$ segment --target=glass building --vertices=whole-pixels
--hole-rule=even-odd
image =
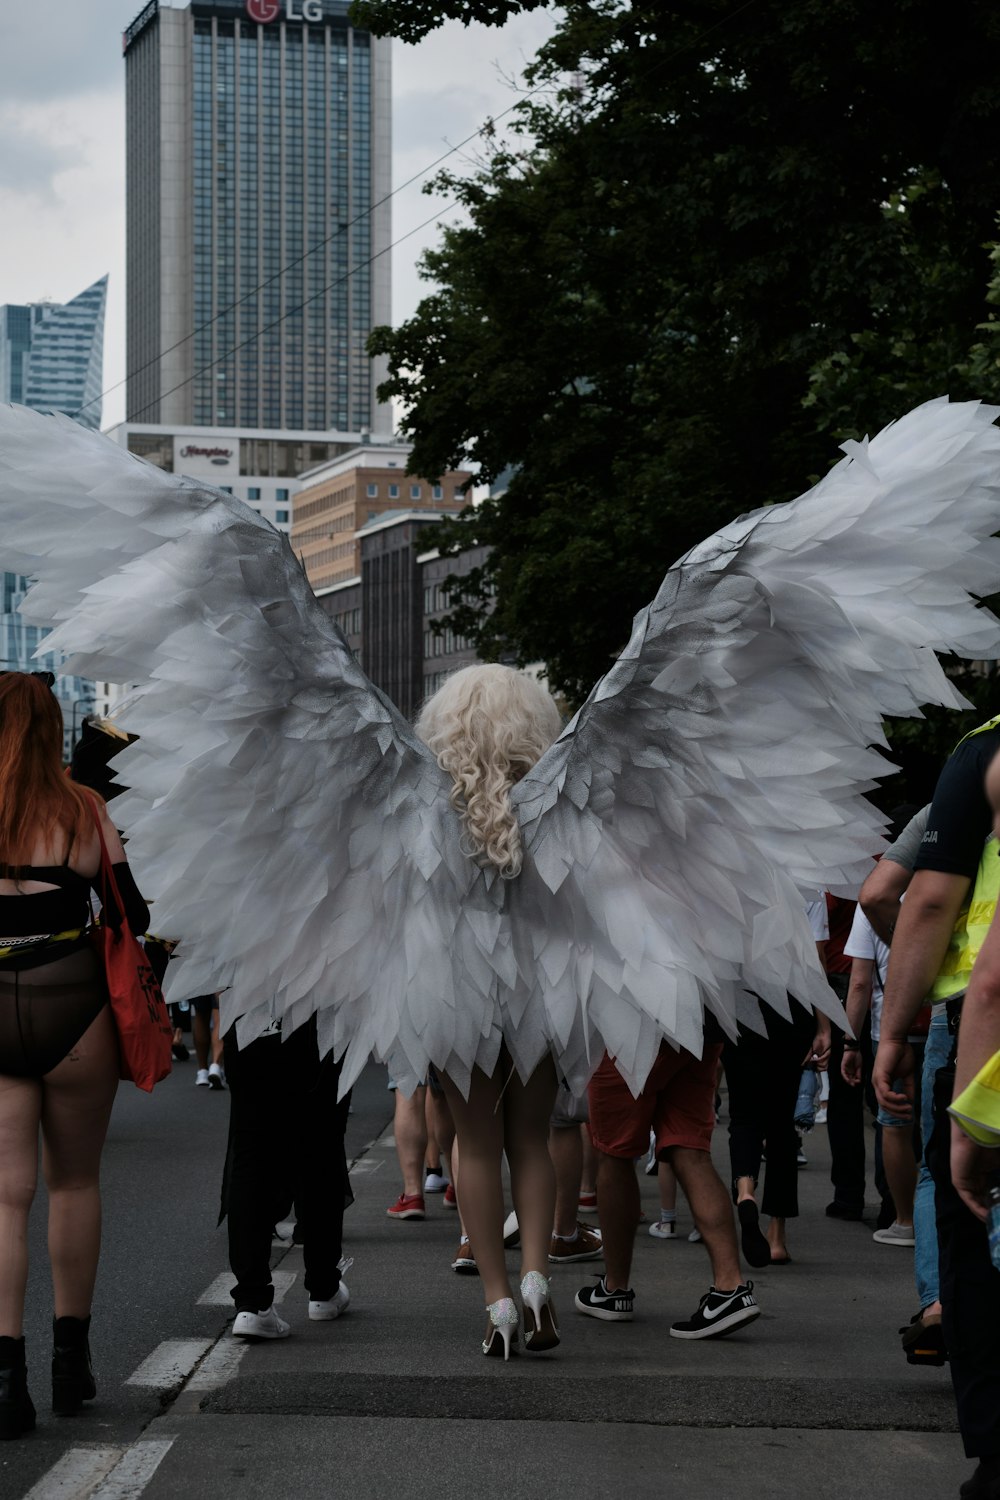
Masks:
[[[389,44],[348,25],[348,0],[195,0],[182,10],[150,2],[124,34],[127,94],[128,346],[128,422],[351,434],[374,428],[391,432],[391,415],[376,404],[375,387],[384,374],[365,353],[372,326],[390,321],[390,205],[379,202],[391,192]]]
[[[17,611],[30,584],[26,578],[10,572],[0,572],[0,671],[51,671],[56,674],[60,673],[63,657],[55,652],[45,653],[35,660],[34,653],[50,632],[29,622]],[[78,677],[57,675],[53,690],[60,703],[64,724],[63,757],[68,761],[84,717],[95,709],[95,684]]]
[[[85,427],[98,429],[101,420],[104,330],[108,277],[103,277],[67,304],[41,303],[0,307],[0,400],[18,403],[42,412],[63,412],[75,417]]]

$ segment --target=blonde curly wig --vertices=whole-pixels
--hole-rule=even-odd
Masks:
[[[466,830],[465,851],[484,864],[493,864],[505,879],[519,874],[523,858],[519,826],[509,801],[509,788],[531,768],[560,733],[560,713],[546,689],[534,678],[505,666],[489,664],[463,668],[452,674],[422,708],[415,730],[435,755],[439,764],[453,779],[452,804],[462,815]]]

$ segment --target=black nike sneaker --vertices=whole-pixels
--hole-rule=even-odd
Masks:
[[[760,1316],[760,1309],[753,1296],[753,1282],[739,1285],[734,1291],[719,1291],[713,1287],[702,1297],[698,1309],[691,1318],[671,1324],[670,1334],[675,1338],[693,1340],[725,1336]]]
[[[609,1291],[605,1283],[605,1276],[600,1276],[595,1286],[584,1287],[575,1296],[575,1306],[579,1311],[593,1317],[609,1321],[632,1321],[634,1314],[634,1291],[630,1289]]]

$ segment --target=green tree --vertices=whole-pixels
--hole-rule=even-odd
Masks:
[[[471,175],[437,182],[465,206],[467,224],[446,229],[423,269],[434,288],[401,328],[376,330],[370,348],[389,357],[384,395],[402,401],[415,471],[428,476],[474,460],[487,480],[513,470],[504,494],[435,532],[435,546],[488,545],[490,560],[454,591],[456,628],[476,635],[483,654],[547,661],[554,684],[578,701],[627,637],[632,614],[651,596],[668,564],[732,515],[797,494],[827,467],[840,440],[874,430],[925,396],[989,395],[969,348],[987,339],[983,323],[991,234],[1000,197],[1000,13],[984,2],[945,8],[925,0],[872,8],[856,0],[751,1],[569,0],[555,34],[534,60],[513,146],[497,147]],[[421,0],[375,0],[365,10],[399,35],[430,22]],[[483,3],[445,8],[461,18],[502,20],[512,5]]]
[[[391,34],[406,42],[416,42],[447,20],[458,20],[466,24],[477,22],[489,25],[501,25],[516,13],[536,10],[548,4],[550,0],[470,0],[411,0],[401,4],[395,0],[356,0],[351,7],[351,19],[356,26],[366,28],[379,35]]]

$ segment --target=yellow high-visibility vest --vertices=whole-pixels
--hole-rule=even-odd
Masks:
[[[965,991],[981,947],[992,922],[1000,897],[1000,851],[996,837],[991,833],[984,846],[968,903],[959,914],[943,961],[927,999],[933,1004],[939,1004]],[[971,731],[959,744],[977,735],[1000,727],[1000,715]]]

